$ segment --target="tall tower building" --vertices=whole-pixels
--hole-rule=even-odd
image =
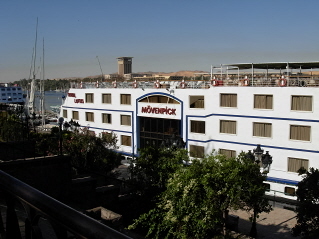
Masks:
[[[132,58],[134,57],[120,57],[116,58],[118,59],[118,74],[121,75],[128,74],[132,73]]]

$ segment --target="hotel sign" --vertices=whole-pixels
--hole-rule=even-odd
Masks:
[[[150,117],[159,118],[163,118],[180,119],[181,115],[181,105],[179,104],[167,104],[155,103],[143,102],[139,102],[138,105],[138,116]]]
[[[158,107],[152,107],[149,105],[146,107],[142,107],[141,112],[142,113],[146,113],[161,114],[176,115],[176,109],[170,108],[166,107],[168,106],[162,108]]]

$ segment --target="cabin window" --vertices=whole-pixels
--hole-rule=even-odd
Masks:
[[[219,154],[227,156],[225,157],[228,158],[235,158],[236,156],[236,152],[235,150],[223,149],[219,149]]]
[[[307,170],[309,169],[309,160],[305,159],[295,158],[290,158],[289,156],[288,161],[288,172],[293,172],[297,173],[299,169],[303,168]]]
[[[131,136],[121,135],[121,145],[127,146],[131,146]]]
[[[72,111],[72,119],[77,120],[79,120],[79,112],[77,111]]]
[[[121,125],[124,125],[131,126],[131,116],[129,115],[121,115]]]
[[[291,187],[285,187],[285,195],[291,196],[295,196],[296,195],[296,191],[295,188]]]
[[[111,124],[112,122],[112,117],[111,116],[113,115],[106,113],[102,113],[102,122],[105,123]]]
[[[190,108],[204,108],[204,96],[190,96]]]
[[[190,155],[191,157],[200,158],[204,158],[204,146],[190,145],[189,144],[189,149]]]
[[[131,105],[131,95],[129,94],[121,94],[120,97],[121,97],[120,100],[121,104]]]
[[[298,96],[294,95],[296,96],[292,96],[291,103],[291,110],[300,111],[312,111],[312,96]]]
[[[254,108],[257,109],[273,109],[273,95],[254,95]]]
[[[63,118],[68,118],[67,114],[67,110],[63,110]]]
[[[310,126],[294,125],[290,125],[290,138],[291,140],[295,140],[310,141],[311,128]]]
[[[191,132],[196,133],[200,133],[205,134],[205,121],[196,121],[192,120],[190,121],[191,125]]]
[[[272,124],[270,123],[264,123],[258,122],[254,122],[253,125],[253,136],[266,137],[271,137],[272,129]]]
[[[94,122],[94,113],[92,112],[86,112],[86,121]]]
[[[223,107],[237,107],[237,94],[221,94],[220,97],[220,106]]]
[[[236,121],[222,120],[220,120],[220,133],[232,134],[236,134]]]
[[[271,187],[269,183],[263,183],[263,185],[265,189],[266,192],[269,192]]]
[[[85,96],[86,103],[94,103],[94,97],[93,93],[86,93]]]
[[[102,103],[109,104],[111,104],[111,94],[102,94]]]

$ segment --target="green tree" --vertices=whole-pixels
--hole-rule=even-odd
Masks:
[[[183,149],[171,148],[147,147],[139,150],[139,156],[134,160],[129,169],[131,175],[131,183],[135,185],[138,191],[143,194],[150,194],[157,195],[165,189],[167,181],[174,172],[179,168],[183,166],[183,161],[188,161],[187,151]]]
[[[194,160],[190,166],[186,168],[179,168],[168,181],[167,185],[167,189],[161,196],[156,208],[141,216],[128,228],[132,229],[142,227],[147,228],[147,237],[158,238],[210,238],[217,235],[226,235],[226,226],[229,209],[243,209],[250,210],[256,205],[251,201],[255,198],[258,202],[263,195],[255,193],[265,191],[261,181],[255,181],[256,185],[253,183],[246,184],[255,176],[261,178],[259,168],[257,165],[245,159],[243,155],[237,158],[227,158],[222,155],[210,155],[201,160]],[[261,206],[258,212],[263,210]]]
[[[296,192],[297,196],[298,206],[296,210],[297,214],[297,223],[293,229],[293,235],[300,235],[304,238],[319,238],[319,169],[310,168],[305,174],[302,180],[298,184],[298,188]],[[301,169],[300,173],[305,173]]]
[[[117,136],[113,133],[101,133],[98,138],[88,130],[85,130],[81,133],[75,133],[68,131],[64,131],[63,136],[63,152],[71,156],[71,165],[81,171],[84,170],[92,170],[97,171],[103,173],[108,172],[118,165],[120,161],[120,155],[114,151],[117,149],[116,142],[117,144]]]

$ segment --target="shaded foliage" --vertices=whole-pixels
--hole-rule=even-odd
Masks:
[[[310,168],[309,171],[305,172],[303,171],[305,174],[302,180],[298,183],[298,188],[296,192],[298,204],[296,211],[297,213],[297,223],[293,229],[293,235],[300,235],[304,238],[319,238],[319,169]]]
[[[264,195],[265,188],[262,183],[264,178],[260,172],[259,166],[246,159],[243,153],[237,159],[232,158],[228,159],[222,155],[211,155],[201,160],[194,160],[190,166],[186,168],[178,168],[177,170],[168,181],[166,190],[161,194],[157,207],[142,215],[129,227],[130,229],[143,228],[147,229],[147,237],[154,238],[209,238],[223,234],[226,235],[226,228],[228,209],[239,209],[252,210],[260,201],[262,205],[258,207],[258,212],[270,210],[270,206],[264,205],[264,201],[259,199]],[[259,180],[250,180],[256,176]]]

